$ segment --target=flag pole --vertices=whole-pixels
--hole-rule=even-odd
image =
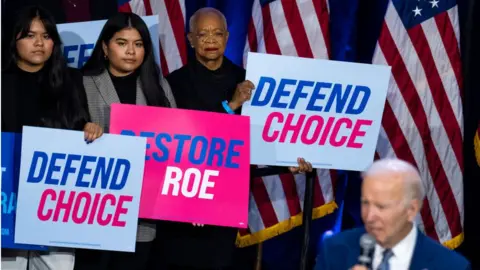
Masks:
[[[306,174],[306,179],[305,194],[303,212],[303,241],[302,246],[300,266],[299,270],[306,270],[308,265],[309,252],[310,240],[310,230],[312,221],[313,209],[314,187],[314,183],[316,174],[316,169],[313,169],[312,172]]]
[[[262,262],[263,250],[262,243],[259,243],[257,247],[257,255],[256,259],[255,270],[261,270]]]

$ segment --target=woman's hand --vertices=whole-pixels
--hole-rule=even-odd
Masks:
[[[97,124],[89,122],[84,127],[84,137],[87,144],[92,142],[103,135],[103,129]]]
[[[194,227],[203,227],[204,225],[205,224],[193,223],[192,223]]]
[[[310,162],[306,162],[305,159],[301,158],[297,158],[297,161],[299,166],[297,167],[289,167],[290,172],[293,173],[301,173],[310,172],[313,170]]]
[[[228,104],[230,108],[234,111],[241,107],[245,101],[250,100],[253,88],[254,89],[255,88],[253,83],[251,81],[247,80],[243,82],[238,84],[233,96],[232,100]]]

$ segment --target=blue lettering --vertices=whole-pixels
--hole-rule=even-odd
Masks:
[[[94,48],[94,44],[83,44],[81,45],[80,46],[80,50],[79,54],[78,67],[79,69],[83,67],[84,63],[86,63],[90,56],[90,54],[85,54],[86,51]]]
[[[181,157],[183,152],[184,142],[191,139],[191,136],[189,135],[176,134],[175,136],[174,134],[174,139],[178,140],[177,152],[176,153],[175,158],[175,162],[177,163],[181,162]]]
[[[72,52],[77,51],[79,46],[77,45],[71,45],[67,46],[64,46],[63,51],[64,58],[66,59],[68,65],[74,63],[75,59],[75,57],[69,57],[69,53]]]
[[[125,159],[118,159],[115,165],[115,168],[111,183],[109,188],[112,190],[119,190],[123,189],[127,181],[130,169],[131,166],[129,161]],[[123,174],[122,175],[120,183],[117,183],[121,169]]]
[[[153,138],[155,137],[155,133],[153,132],[146,132],[142,131],[141,133],[140,131],[140,136],[142,137],[146,137],[148,142],[148,138]],[[146,148],[147,150],[150,149],[150,145],[147,141]],[[147,154],[145,160],[149,160],[150,158]]]
[[[164,143],[162,143],[162,139],[165,139],[166,142],[172,142],[172,138],[169,134],[165,133],[161,133],[157,135],[156,140],[156,145],[159,151],[160,150],[162,153],[161,157],[158,153],[154,152],[152,155],[155,161],[159,162],[163,162],[167,160],[168,160],[169,154],[168,148],[166,147]]]
[[[108,183],[109,180],[115,159],[110,157],[107,168],[105,168],[106,166],[105,158],[103,157],[99,157],[98,160],[93,179],[91,186],[92,187],[97,187],[97,183],[100,177],[101,188],[106,190]]]
[[[7,214],[7,205],[8,197],[6,193],[5,192],[1,192],[1,200],[2,210],[2,214]]]
[[[282,79],[281,78],[280,83],[275,96],[272,103],[271,107],[276,108],[286,108],[288,104],[286,103],[280,103],[281,96],[282,97],[286,97],[290,96],[290,92],[285,90],[285,86],[290,85],[294,86],[297,82],[296,80],[288,79]]]
[[[357,114],[361,114],[365,109],[372,91],[367,86],[336,83],[307,81],[308,80],[297,80],[285,78],[279,78],[278,88],[277,82],[274,78],[262,76],[259,80],[258,85],[251,102],[251,106],[267,106],[269,103],[272,108],[288,109],[296,109],[300,99],[308,99],[306,110],[318,112],[330,112],[334,110],[336,113]],[[313,90],[303,90],[307,87],[313,87]],[[292,87],[296,87],[294,91]]]
[[[325,112],[329,112],[335,100],[337,101],[335,106],[336,108],[336,112],[338,113],[342,113],[343,111],[351,91],[352,85],[347,85],[346,89],[344,94],[342,96],[342,85],[337,83],[333,87],[333,89],[331,95],[330,95],[324,110]]]
[[[197,136],[193,138],[190,148],[189,155],[189,161],[193,164],[198,165],[203,163],[205,159],[208,148],[208,140],[203,136]],[[195,158],[195,153],[198,148],[198,144],[200,144],[200,151],[198,159]]]
[[[58,185],[59,181],[59,179],[54,179],[53,177],[53,173],[56,172],[60,172],[61,168],[61,167],[56,165],[57,158],[58,159],[64,160],[66,156],[65,154],[57,153],[52,153],[51,159],[49,165],[47,173],[45,180],[45,184],[56,185]]]
[[[235,147],[238,146],[243,146],[244,144],[244,142],[240,140],[231,140],[228,149],[227,156],[226,160],[225,165],[227,168],[239,168],[239,164],[237,163],[232,162],[232,158],[240,155],[241,154],[237,151],[235,151]]]
[[[121,135],[132,136],[136,136],[135,132],[131,130],[122,130],[120,134]]]
[[[363,112],[369,99],[371,92],[370,88],[366,86],[362,86],[358,85],[359,86],[356,86],[353,94],[346,111],[347,114],[353,114],[357,115]],[[357,102],[360,93],[363,93],[362,99],[359,104],[358,108],[355,109],[354,107]]]
[[[63,54],[66,60],[68,65],[75,63],[75,61],[78,57],[78,61],[76,67],[76,68],[81,69],[87,61],[91,55],[89,51],[93,49],[95,44],[91,44],[69,45],[63,47]],[[70,54],[74,51],[74,55]]]
[[[316,106],[315,104],[316,100],[320,99],[321,100],[325,99],[326,95],[325,94],[321,94],[320,92],[322,88],[331,88],[332,83],[317,82],[314,89],[312,93],[312,95],[306,109],[310,111],[322,111],[323,107],[321,106]]]
[[[231,160],[240,154],[234,147],[244,145],[244,142],[239,140],[230,140],[227,150],[227,143],[223,138],[214,137],[210,139],[203,136],[195,136],[184,134],[178,134],[158,133],[144,131],[140,133],[142,137],[155,138],[155,146],[157,151],[152,151],[153,160],[160,162],[168,161],[172,147],[168,145],[176,140],[176,149],[174,148],[175,153],[173,158],[173,162],[178,163],[182,162],[182,158],[187,158],[192,164],[199,165],[205,163],[209,166],[225,166],[229,168],[239,168],[239,164]],[[99,159],[94,178],[94,186],[101,173],[102,179],[107,178],[111,170],[111,163],[106,170],[105,160]],[[120,134],[125,135],[135,136],[135,132],[128,130],[122,130]],[[105,188],[106,182],[102,181],[102,188]],[[188,147],[188,154],[185,150],[185,147]],[[187,155],[187,157],[182,156]]]
[[[270,99],[271,99],[275,89],[276,83],[275,79],[270,77],[266,77],[262,76],[259,81],[258,86],[255,91],[254,96],[252,99],[251,104],[253,106],[263,106],[267,105],[270,101]],[[268,83],[268,89],[263,100],[260,100],[260,96],[264,88],[266,83]]]
[[[292,98],[292,100],[290,104],[289,109],[295,109],[299,99],[302,98],[307,98],[308,94],[302,91],[304,87],[313,87],[315,84],[315,82],[311,81],[306,81],[300,80],[302,81],[299,81],[298,85]]]
[[[65,185],[68,178],[69,174],[73,174],[76,172],[76,168],[74,167],[72,167],[72,161],[79,161],[81,160],[81,156],[80,155],[70,154],[67,157],[65,168],[63,174],[60,185]]]
[[[16,194],[17,193],[11,192],[9,197],[5,192],[1,192],[1,200],[2,210],[2,214],[10,214],[15,211],[16,207]]]
[[[27,182],[32,183],[37,183],[41,182],[45,174],[46,169],[48,161],[48,156],[45,152],[35,151],[33,155],[31,166],[29,172],[27,179]],[[39,169],[38,176],[34,175],[38,165],[39,160],[41,163]]]
[[[85,175],[90,175],[92,170],[91,168],[87,168],[87,163],[96,161],[97,157],[93,156],[84,156],[81,163],[80,167],[79,172],[75,186],[80,187],[88,187],[90,183],[83,181]]]
[[[224,157],[223,153],[225,150],[226,146],[226,142],[221,138],[219,138],[213,137],[211,141],[211,145],[209,154],[207,160],[207,165],[212,166],[213,162],[214,156],[217,156],[217,162],[216,166],[222,166],[223,161]]]

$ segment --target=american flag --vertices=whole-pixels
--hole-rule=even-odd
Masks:
[[[380,135],[377,147],[378,158],[397,157],[413,163],[419,168],[426,191],[426,197],[419,222],[427,235],[451,248],[457,247],[463,240],[463,158],[462,154],[463,132],[462,99],[462,80],[459,44],[459,21],[456,0],[394,0],[389,2],[372,63],[392,66],[392,76],[389,86]]]
[[[329,18],[327,0],[304,0],[300,1],[290,0],[264,1],[255,0],[253,5],[245,50],[245,56],[248,51],[263,52],[275,54],[328,59],[329,55]],[[259,243],[300,225],[302,221],[303,200],[305,192],[305,175],[284,174],[254,179],[250,194],[249,217],[249,229],[240,232],[237,243],[240,247]],[[162,71],[165,75],[183,66],[187,60],[185,32],[188,20],[186,16],[187,0],[133,0],[123,3],[118,10],[126,12],[133,12],[141,16],[159,14],[160,54]],[[324,170],[319,170],[315,183],[314,211],[313,217],[318,218],[333,212],[336,208],[333,189],[336,179],[336,171]]]

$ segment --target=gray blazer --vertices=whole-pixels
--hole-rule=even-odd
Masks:
[[[106,69],[103,73],[97,76],[84,76],[83,81],[87,97],[89,110],[91,117],[91,121],[100,125],[107,134],[109,132],[110,112],[110,105],[113,103],[121,103],[112,82],[107,70]],[[168,100],[173,108],[177,107],[172,91],[166,79],[163,76],[160,83]],[[146,105],[146,99],[143,93],[139,78],[137,81],[136,98],[136,105]]]
[[[110,105],[113,103],[120,103],[120,101],[109,74],[106,70],[103,73],[97,76],[84,76],[83,81],[86,93],[91,120],[93,122],[98,124],[103,128],[105,133],[109,133],[110,113]],[[154,240],[156,235],[156,224],[141,220],[137,230],[137,242],[149,242]],[[176,108],[176,104],[170,87],[166,79],[162,77],[162,79],[160,83],[172,107]],[[139,78],[137,81],[136,98],[136,105],[146,105],[146,99],[143,93]]]

